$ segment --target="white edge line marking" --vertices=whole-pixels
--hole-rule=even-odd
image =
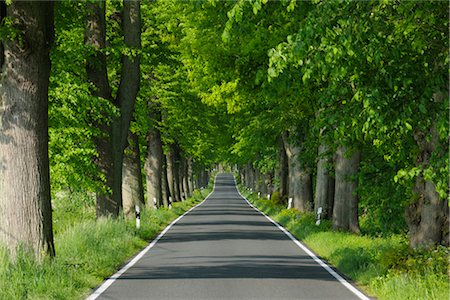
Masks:
[[[208,194],[204,200],[200,203],[190,209],[182,215],[180,216],[167,226],[152,242],[131,260],[131,261],[101,284],[93,293],[86,298],[86,300],[95,300],[123,274],[145,255],[150,249],[154,247],[159,240],[166,234],[168,230],[187,214],[204,203],[212,194],[215,191],[217,174],[214,181],[213,189],[210,194]]]
[[[242,195],[237,187],[236,180],[234,177],[234,180],[236,185],[236,189],[241,197],[254,209],[260,213],[272,223],[279,229],[283,232],[300,248],[310,256],[310,257],[327,271],[338,281],[357,296],[359,298],[363,300],[370,300],[370,299],[346,280],[340,275],[331,268],[330,266],[320,259],[312,252],[297,239],[288,231],[283,227],[253,205],[249,202],[247,198]]]

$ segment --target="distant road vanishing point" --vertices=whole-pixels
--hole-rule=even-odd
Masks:
[[[238,192],[234,178],[231,174],[219,174],[216,178],[214,190],[203,203],[192,210],[165,231],[129,264],[99,287],[88,299],[217,299],[370,299],[333,271],[329,272],[315,260],[275,224],[251,206]]]

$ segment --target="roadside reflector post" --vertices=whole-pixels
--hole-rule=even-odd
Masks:
[[[292,207],[293,198],[289,198],[288,201],[288,209],[291,209]]]
[[[258,192],[258,198],[260,198],[261,194],[262,193]]]
[[[316,223],[317,227],[319,224],[320,226],[321,216],[323,209],[324,208],[320,207],[317,210],[317,214]]]
[[[156,209],[157,207],[157,202],[155,196],[153,199],[153,208]]]
[[[135,205],[136,222],[136,228],[139,229],[140,227],[140,208],[138,204]]]
[[[267,194],[267,199],[270,200],[271,196],[270,194]]]
[[[169,196],[169,209],[173,208],[172,207],[172,198],[173,197]]]

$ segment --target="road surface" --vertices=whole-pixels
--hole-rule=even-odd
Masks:
[[[98,299],[282,299],[364,299],[364,296],[358,296],[347,288],[294,243],[287,235],[260,213],[250,206],[237,190],[234,179],[231,174],[218,174],[214,190],[205,202],[183,217],[164,234],[159,241],[134,264],[120,276],[109,281],[110,286],[101,293],[101,287],[97,292]]]

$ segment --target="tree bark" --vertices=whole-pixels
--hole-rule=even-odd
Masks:
[[[358,184],[356,178],[358,172],[360,160],[360,153],[358,150],[353,152],[350,157],[347,157],[347,153],[348,149],[345,147],[338,147],[336,154],[336,159],[335,168],[336,172],[335,187],[335,196],[333,214],[333,229],[340,230],[350,231],[355,233],[359,233],[358,211],[358,197],[356,193],[357,185]]]
[[[173,153],[171,149],[170,148],[170,152],[166,155],[166,167],[167,181],[167,185],[169,193],[169,197],[171,197],[173,202],[174,201],[176,200],[175,196],[174,177],[174,162]]]
[[[108,216],[117,217],[122,201],[122,179],[123,153],[127,143],[128,132],[140,81],[140,67],[139,54],[132,57],[123,54],[122,61],[122,69],[121,78],[116,99],[112,98],[107,75],[106,56],[102,50],[105,46],[106,34],[105,11],[105,1],[87,3],[88,14],[85,35],[85,43],[94,49],[94,54],[88,58],[86,67],[88,79],[95,88],[93,95],[109,100],[112,104],[119,108],[120,116],[113,118],[111,125],[103,124],[97,124],[104,136],[95,139],[98,153],[97,165],[106,178],[106,184],[112,193],[97,193],[97,217]],[[124,1],[123,8],[123,18],[122,23],[125,46],[135,50],[140,48],[140,1]]]
[[[262,188],[261,187],[262,183],[261,185],[261,173],[259,169],[257,168],[255,168],[255,192],[261,192]]]
[[[172,162],[172,166],[173,170],[172,170],[174,182],[174,201],[181,201],[183,200],[181,196],[182,188],[182,186],[180,178],[180,158],[179,147],[176,145],[172,145],[172,157],[173,161]]]
[[[331,177],[328,168],[330,163],[330,159],[326,156],[328,149],[325,145],[320,145],[318,151],[317,174],[316,181],[315,204],[314,206],[316,215],[319,207],[322,207],[321,219],[329,219],[332,215],[332,205],[333,199],[330,199],[334,194],[331,189],[332,187],[334,190],[334,181]]]
[[[191,157],[187,159],[187,168],[188,184],[188,188],[191,196],[194,190],[194,186],[193,169],[193,161]]]
[[[153,128],[149,130],[147,137],[148,151],[145,164],[147,188],[148,204],[149,207],[153,207],[155,199],[156,205],[158,207],[162,206],[163,196],[163,151],[161,138],[159,130],[157,128]]]
[[[267,188],[267,193],[272,194],[273,192],[273,171],[269,171],[266,175],[265,180],[265,185]]]
[[[167,162],[166,157],[164,154],[162,157],[163,161],[162,170],[161,192],[162,196],[162,203],[165,208],[168,208],[169,206],[169,198],[170,194],[168,182],[167,171]]]
[[[300,148],[294,145],[288,141],[288,137],[284,135],[283,141],[286,152],[288,164],[288,196],[293,198],[293,207],[297,209],[302,212],[308,212],[312,210],[312,194],[311,175],[308,169],[301,164],[300,157]]]
[[[21,30],[23,43],[17,39],[4,41],[4,63],[0,78],[0,242],[6,245],[14,257],[18,246],[22,245],[31,250],[39,260],[45,253],[51,256],[55,255],[52,226],[52,213],[50,193],[48,146],[48,89],[51,64],[49,54],[54,35],[53,18],[53,2],[29,2],[15,1],[7,7],[6,15],[11,18],[14,27]]]
[[[446,224],[448,220],[448,207],[445,200],[440,198],[436,190],[436,185],[430,180],[426,180],[422,173],[417,178],[413,190],[417,199],[407,209],[407,220],[410,231],[410,246],[413,248],[422,247],[428,247],[441,242],[445,240],[448,233],[448,224]],[[434,123],[428,132],[432,139],[427,139],[425,134],[421,132],[416,133],[415,139],[420,149],[420,152],[416,160],[416,165],[423,170],[427,168],[430,164],[430,159],[438,144],[439,138]]]
[[[185,199],[187,199],[191,196],[190,195],[188,180],[188,162],[187,158],[183,157],[182,162],[182,182],[184,194]]]
[[[288,193],[288,176],[289,168],[287,156],[285,147],[284,146],[283,140],[284,139],[280,138],[279,147],[279,161],[280,165],[279,168],[280,190],[280,198],[284,199],[285,198],[287,197]]]
[[[0,74],[3,72],[3,68],[5,60],[5,56],[4,49],[3,41],[0,40]],[[7,8],[5,1],[0,1],[0,25],[6,16],[6,12]]]
[[[136,54],[122,55],[122,63],[121,78],[117,94],[117,98],[115,102],[120,108],[120,116],[113,119],[112,126],[112,134],[113,166],[114,178],[112,191],[115,203],[122,204],[122,190],[121,186],[122,180],[122,172],[124,152],[127,142],[128,133],[140,84],[140,56],[137,52]],[[135,51],[139,51],[141,44],[140,0],[123,0],[123,13],[122,24],[125,46]]]
[[[135,205],[144,206],[144,194],[141,167],[139,143],[137,135],[130,132],[129,135],[129,145],[125,152],[123,164],[123,181],[122,185],[123,205],[123,211],[125,216],[129,218],[134,217],[135,209]]]
[[[93,49],[93,53],[86,61],[86,69],[88,81],[93,85],[92,95],[98,97],[114,102],[112,96],[107,76],[106,57],[103,51],[105,47],[106,39],[105,6],[105,2],[101,1],[97,2],[87,2],[87,18],[85,34],[85,44]],[[98,154],[94,161],[99,170],[105,177],[105,184],[111,191],[98,191],[96,194],[96,211],[97,217],[110,216],[117,216],[119,211],[120,204],[114,199],[112,193],[115,179],[113,170],[112,133],[112,127],[106,124],[97,123],[93,125],[98,127],[102,133],[102,136],[95,137],[94,140]],[[106,112],[99,112],[105,115]]]

